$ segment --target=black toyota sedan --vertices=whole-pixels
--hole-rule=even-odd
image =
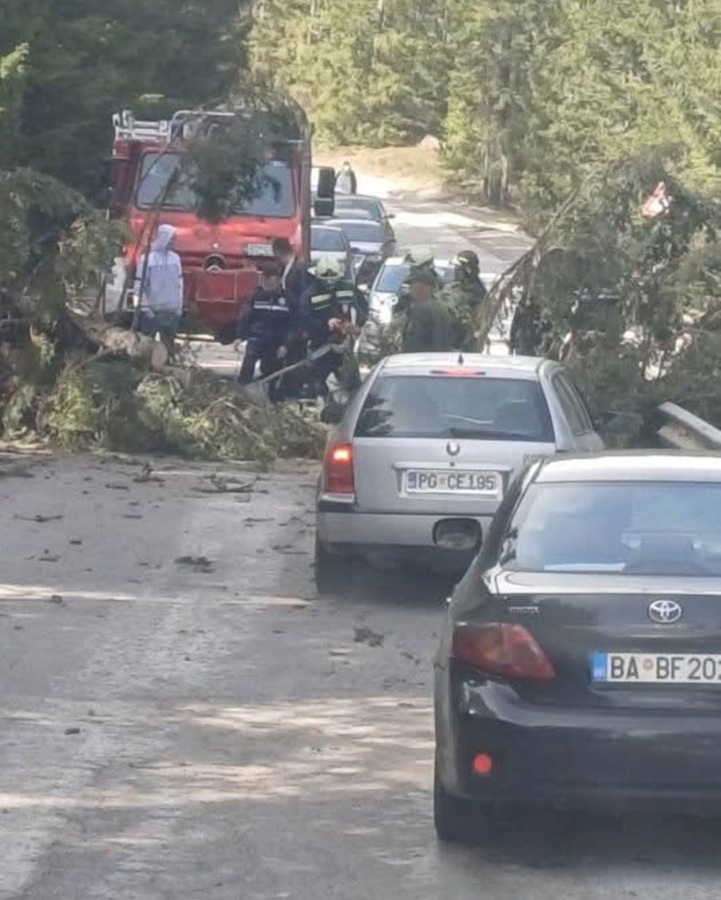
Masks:
[[[509,488],[490,529],[483,550],[454,592],[435,667],[436,758],[434,823],[442,840],[479,841],[497,809],[526,806],[719,812],[721,808],[721,456],[641,452],[553,458],[536,462]]]

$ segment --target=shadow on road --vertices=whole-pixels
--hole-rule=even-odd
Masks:
[[[632,866],[654,867],[655,872],[685,870],[699,874],[703,871],[718,873],[721,869],[718,848],[721,820],[657,814],[601,814],[525,812],[496,823],[480,848],[462,849],[443,847],[440,854],[445,858],[468,854],[468,862],[486,862],[490,857],[493,861],[534,869],[556,869],[581,870],[586,874],[597,869],[606,873]]]
[[[414,571],[408,568],[376,569],[365,563],[359,562],[349,567],[347,589],[337,595],[338,599],[354,602],[375,603],[381,606],[405,606],[423,608],[440,608],[453,589],[458,578],[426,571]]]

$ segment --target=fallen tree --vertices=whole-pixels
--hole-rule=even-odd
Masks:
[[[484,346],[493,323],[514,308],[516,349],[564,360],[596,411],[632,413],[643,420],[661,400],[672,400],[717,423],[721,422],[721,383],[718,377],[721,331],[721,203],[693,192],[676,175],[679,150],[658,146],[594,170],[560,208],[533,247],[512,266],[491,292],[478,329],[479,344]],[[664,184],[667,201],[657,215],[643,215],[645,203],[659,184]]]
[[[292,406],[272,406],[256,396],[248,396],[241,388],[195,366],[168,366],[166,348],[149,338],[71,315],[60,344],[51,333],[30,330],[26,341],[0,349],[0,358],[11,372],[0,408],[3,435],[10,438],[31,434],[73,451],[98,448],[127,452],[165,452],[187,457],[220,460],[250,460],[266,464],[279,457],[319,457],[324,444],[325,430],[316,420]]]

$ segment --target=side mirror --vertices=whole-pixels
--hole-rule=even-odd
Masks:
[[[333,402],[327,404],[321,412],[320,419],[323,424],[336,425],[340,424],[343,418],[345,411],[345,406],[338,403],[331,403]]]
[[[387,213],[386,215],[386,219],[390,220],[396,218],[396,214],[394,213]]]
[[[336,173],[334,169],[329,167],[321,167],[318,172],[318,180],[317,187],[315,192],[318,199],[327,200],[334,200],[335,194]]]
[[[362,292],[364,293],[368,293],[370,289],[370,285],[363,283],[365,284],[362,284],[358,285],[358,289]]]

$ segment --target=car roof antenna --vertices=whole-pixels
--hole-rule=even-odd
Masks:
[[[460,366],[464,365],[465,362],[464,357],[462,352],[460,352],[459,355],[457,364]]]

